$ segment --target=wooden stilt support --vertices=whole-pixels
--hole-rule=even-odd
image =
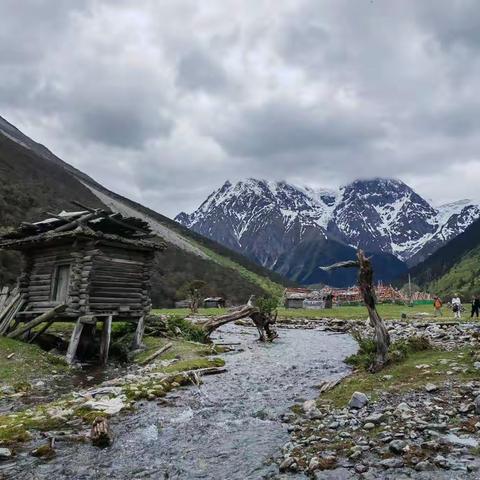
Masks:
[[[55,320],[56,319],[51,319],[43,325],[41,329],[34,334],[28,341],[28,343],[33,343],[37,337],[44,333],[53,323]]]
[[[145,327],[144,316],[142,316],[138,321],[137,327],[136,330],[132,344],[132,350],[136,350],[142,347],[142,344]]]
[[[106,365],[108,360],[109,351],[111,336],[112,318],[114,318],[110,315],[104,319],[103,325],[101,342],[100,351],[100,360],[102,365]]]
[[[73,331],[71,337],[66,356],[66,360],[68,364],[72,364],[74,361],[79,342],[82,334],[83,329],[85,324],[92,324],[94,321],[94,317],[90,315],[87,316],[79,317],[76,323]]]

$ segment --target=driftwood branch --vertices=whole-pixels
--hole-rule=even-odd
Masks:
[[[156,351],[141,362],[140,363],[141,365],[145,365],[153,361],[154,360],[163,353],[170,349],[173,345],[172,343],[167,344]]]
[[[214,331],[225,324],[245,318],[251,318],[259,332],[259,340],[264,341],[268,340],[271,341],[279,335],[270,327],[276,322],[277,314],[274,318],[270,315],[262,312],[254,305],[254,296],[251,296],[247,304],[240,307],[223,315],[212,317],[202,322],[197,323],[205,332],[206,337],[211,335]]]
[[[375,359],[369,370],[373,372],[379,371],[384,367],[387,362],[388,349],[390,345],[390,338],[384,322],[380,316],[376,308],[376,297],[373,282],[373,270],[370,257],[368,259],[360,248],[357,253],[357,261],[352,261],[340,262],[329,267],[322,268],[327,271],[339,268],[350,268],[355,267],[359,268],[358,279],[358,285],[365,304],[369,314],[370,320],[373,325],[375,330],[376,346],[376,354]]]

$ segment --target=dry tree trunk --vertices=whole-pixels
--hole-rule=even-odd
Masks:
[[[384,322],[380,316],[376,308],[376,297],[373,284],[373,271],[371,263],[362,250],[358,250],[357,255],[359,265],[358,284],[365,304],[369,313],[370,320],[374,327],[376,340],[376,356],[374,362],[370,368],[371,372],[378,372],[385,366],[387,359],[388,349],[390,345],[390,338]]]
[[[322,267],[322,269],[328,271],[339,268],[349,268],[354,267],[359,268],[358,279],[358,285],[364,302],[369,313],[370,320],[373,325],[375,330],[376,348],[376,355],[373,363],[370,367],[370,372],[377,372],[383,369],[387,361],[388,349],[390,345],[390,337],[383,320],[380,316],[376,308],[376,297],[373,282],[373,271],[370,259],[366,257],[364,251],[359,249],[357,253],[357,261],[347,261],[338,263],[328,267]]]
[[[255,296],[251,296],[247,304],[235,310],[220,316],[210,317],[207,321],[196,323],[205,331],[206,337],[210,336],[213,331],[225,324],[244,318],[250,317],[259,331],[259,341],[272,341],[279,336],[271,327],[276,321],[276,318],[261,312],[255,307],[253,301]]]

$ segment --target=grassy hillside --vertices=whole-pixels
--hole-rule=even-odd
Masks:
[[[44,160],[39,160],[35,153],[19,145],[0,134],[0,230],[15,226],[24,221],[32,221],[45,217],[48,211],[58,212],[64,209],[71,210],[75,207],[69,202],[74,199],[96,207],[102,207],[101,202],[85,187],[64,170]],[[0,285],[14,282],[19,272],[19,256],[12,252],[0,252]]]
[[[453,267],[452,267],[443,275],[428,285],[429,290],[443,296],[451,296],[456,293],[460,294],[465,300],[469,300],[474,294],[480,294],[480,246],[465,254]]]
[[[472,294],[480,293],[479,275],[480,271],[480,220],[477,220],[462,233],[437,251],[426,260],[410,270],[412,281],[434,293],[444,296],[449,296],[457,292],[468,299]]]
[[[28,148],[23,146],[0,134],[0,229],[7,229],[24,221],[38,220],[45,217],[48,211],[57,212],[63,209],[72,210],[71,200],[77,200],[89,206],[106,207],[82,182],[90,182],[103,189],[108,195],[115,196],[135,207],[138,211],[146,213],[198,246],[206,255],[202,258],[170,244],[166,252],[157,254],[153,276],[153,285],[152,298],[155,306],[171,306],[175,300],[177,290],[185,283],[194,279],[203,279],[209,286],[208,294],[224,296],[234,303],[245,302],[249,295],[279,294],[282,290],[280,277],[267,271],[236,254],[188,230],[160,214],[108,191],[88,177],[56,157],[44,147],[32,141],[19,132],[12,131]],[[0,285],[13,283],[17,277],[20,269],[20,257],[14,252],[0,252]]]

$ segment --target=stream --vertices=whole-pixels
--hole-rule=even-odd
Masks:
[[[278,468],[274,461],[279,456],[281,447],[289,440],[287,425],[280,420],[292,405],[317,396],[315,386],[322,381],[345,375],[349,370],[342,360],[358,348],[351,336],[314,330],[279,329],[280,338],[271,344],[262,344],[256,341],[256,330],[228,324],[213,336],[216,342],[239,343],[239,351],[224,354],[227,372],[221,375],[207,376],[201,386],[184,387],[169,394],[163,402],[141,402],[134,413],[118,416],[110,423],[116,439],[113,447],[102,450],[86,444],[57,443],[57,456],[49,461],[41,461],[26,454],[17,460],[14,469],[5,473],[19,480],[162,479],[197,479],[234,480],[278,478]]]

